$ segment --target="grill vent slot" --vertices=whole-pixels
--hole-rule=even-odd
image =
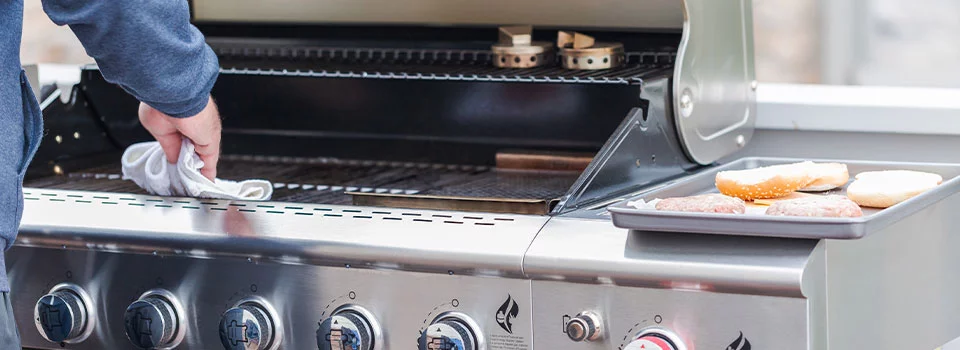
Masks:
[[[514,219],[495,216],[490,217],[470,216],[462,216],[454,214],[433,214],[432,217],[445,219],[426,219],[424,214],[407,212],[401,213],[378,210],[373,211],[354,209],[337,209],[322,207],[311,208],[325,214],[317,214],[303,210],[310,210],[310,207],[283,207],[290,210],[276,210],[277,206],[234,203],[227,201],[203,201],[191,199],[156,198],[134,198],[114,196],[102,196],[66,194],[61,192],[38,192],[42,190],[28,188],[24,193],[26,201],[45,201],[65,204],[84,204],[117,206],[124,204],[130,207],[157,208],[176,210],[182,209],[191,210],[205,210],[213,212],[234,211],[250,214],[262,214],[325,218],[342,220],[347,219],[420,222],[457,225],[472,224],[478,226],[493,226],[513,221]],[[133,200],[122,203],[115,200],[128,200]],[[83,198],[99,199],[89,200]],[[60,197],[71,198],[69,200]]]

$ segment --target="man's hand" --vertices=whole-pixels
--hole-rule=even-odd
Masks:
[[[190,139],[195,146],[196,152],[204,163],[200,173],[212,181],[216,178],[216,170],[220,152],[221,130],[221,122],[218,110],[214,102],[211,98],[205,108],[197,115],[186,118],[173,118],[143,103],[139,106],[139,119],[144,128],[158,141],[170,163],[176,163],[179,157],[183,137]]]

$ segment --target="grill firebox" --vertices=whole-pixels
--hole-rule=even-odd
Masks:
[[[300,40],[210,38],[222,64],[221,76],[213,92],[224,118],[223,155],[218,174],[221,178],[239,180],[259,177],[276,183],[273,200],[298,203],[362,205],[549,215],[572,194],[582,194],[597,170],[584,165],[557,171],[519,168],[515,164],[498,169],[498,157],[508,150],[529,154],[574,153],[588,160],[607,146],[612,154],[620,143],[616,129],[633,128],[624,118],[669,130],[673,128],[664,111],[651,108],[668,103],[664,90],[643,91],[649,81],[668,81],[677,52],[670,46],[655,50],[645,46],[626,55],[627,64],[607,70],[568,70],[558,60],[540,67],[521,69],[495,68],[492,51],[454,45],[444,48],[384,48],[373,46],[338,46]],[[49,137],[83,128],[83,135],[100,134],[98,141],[69,139],[42,150],[26,186],[40,188],[135,193],[144,193],[134,183],[122,179],[117,154],[133,143],[151,140],[136,122],[136,103],[118,88],[106,82],[96,69],[85,69],[71,104],[47,106],[49,111],[65,110],[70,113],[51,113]],[[661,165],[675,175],[690,165],[681,157],[676,135],[659,133],[651,139],[674,145]],[[69,142],[84,142],[83,147],[71,146]]]

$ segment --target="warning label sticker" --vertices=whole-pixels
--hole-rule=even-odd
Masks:
[[[493,350],[529,350],[529,345],[524,337],[510,335],[494,334],[489,337],[490,342],[488,347]]]

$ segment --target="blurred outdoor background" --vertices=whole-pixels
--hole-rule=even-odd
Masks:
[[[755,32],[756,66],[759,80],[765,82],[900,86],[960,87],[960,0],[753,0]],[[23,63],[83,63],[92,62],[68,28],[55,26],[45,15],[38,0],[26,0],[22,59]]]

